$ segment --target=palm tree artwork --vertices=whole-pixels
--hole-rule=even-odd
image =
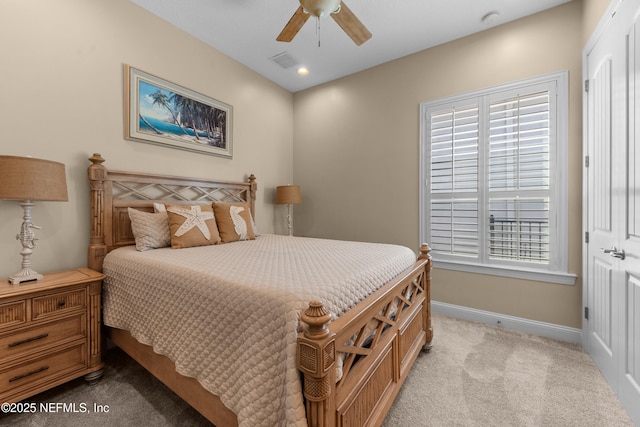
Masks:
[[[165,89],[145,81],[139,80],[139,132],[156,135],[190,143],[195,143],[220,148],[226,148],[227,112],[212,105],[209,105],[185,95]]]

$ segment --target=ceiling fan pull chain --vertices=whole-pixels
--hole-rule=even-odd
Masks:
[[[320,33],[320,17],[318,17],[316,18],[317,22],[317,27],[316,31],[318,39],[318,46],[319,48],[321,44]]]

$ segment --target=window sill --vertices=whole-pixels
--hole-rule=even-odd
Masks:
[[[501,266],[489,266],[477,264],[456,262],[452,261],[443,261],[433,260],[433,267],[442,269],[490,275],[520,279],[567,285],[575,285],[577,276],[575,274],[558,272],[553,272],[530,269],[516,268],[518,269]]]

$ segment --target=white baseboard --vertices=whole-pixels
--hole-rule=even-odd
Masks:
[[[522,318],[455,305],[435,301],[431,301],[432,312],[471,321],[504,327],[559,340],[582,344],[582,330],[580,329]]]

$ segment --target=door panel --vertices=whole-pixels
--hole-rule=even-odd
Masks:
[[[621,179],[624,183],[622,202],[626,204],[622,209],[624,216],[622,222],[625,226],[620,238],[621,249],[625,251],[625,259],[620,262],[620,275],[624,285],[624,294],[620,312],[623,337],[620,365],[622,373],[618,392],[624,405],[635,407],[635,421],[640,424],[640,347],[640,147],[640,76],[640,22],[637,15],[638,7],[637,5],[632,10],[634,18],[626,33],[627,61],[628,66],[627,79],[628,130],[626,144],[623,144],[622,163],[625,167]],[[630,4],[638,4],[636,0]]]
[[[605,57],[594,68],[594,73],[592,79],[592,103],[593,111],[592,115],[593,133],[592,149],[594,154],[593,159],[593,181],[592,185],[594,200],[592,219],[594,230],[599,230],[605,232],[611,232],[611,189],[612,169],[611,136],[612,104],[611,89],[612,85],[611,64],[611,59],[608,52],[604,52]],[[596,60],[601,59],[590,56]],[[594,55],[599,54],[595,51]]]
[[[640,239],[640,148],[637,143],[640,138],[640,74],[640,29],[637,18],[628,36],[628,58],[629,68],[628,72],[629,122],[629,138],[627,142],[628,160],[627,189],[628,209],[627,213],[628,223],[628,237],[635,238],[636,244]]]
[[[613,149],[614,125],[620,118],[615,115],[613,92],[613,73],[618,71],[614,55],[620,55],[611,50],[609,45],[614,38],[614,34],[606,34],[588,56],[589,90],[587,94],[588,112],[588,133],[587,137],[589,164],[587,171],[589,192],[588,203],[588,225],[589,239],[587,260],[589,264],[587,270],[589,274],[587,306],[589,310],[589,319],[587,326],[585,347],[596,363],[609,383],[614,387],[618,379],[618,355],[614,348],[616,304],[612,258],[601,250],[611,248],[615,239],[613,228]]]
[[[590,164],[586,171],[587,198],[586,202],[587,218],[586,230],[589,234],[585,258],[585,299],[589,312],[589,319],[585,321],[585,348],[592,357],[636,424],[640,426],[640,147],[640,37],[640,0],[624,0],[619,2],[615,11],[586,58],[587,74],[590,86],[586,96],[586,148]]]
[[[636,423],[640,423],[638,420],[640,401],[640,276],[630,276],[626,284],[627,309],[623,310],[625,323],[626,335],[626,348],[622,353],[622,375],[619,384],[618,394],[622,403],[626,408],[630,407],[636,409],[626,409],[630,412],[635,412],[635,418]]]
[[[613,386],[617,381],[617,355],[614,351],[613,339],[614,335],[615,314],[613,285],[612,281],[613,275],[613,268],[609,262],[592,257],[589,297],[589,335],[586,349],[592,357],[609,383]]]
[[[599,341],[594,344],[599,347],[592,350],[596,352],[601,350],[605,353],[602,357],[611,358],[613,353],[612,346],[612,328],[613,322],[612,315],[614,311],[612,308],[612,270],[611,265],[594,258],[593,267],[593,287],[592,287],[594,294],[592,299],[593,303],[590,307],[593,307],[592,320],[593,328],[591,334]]]
[[[640,352],[640,316],[634,316],[633,314],[640,313],[640,278],[636,277],[631,277],[627,284],[628,294],[628,305],[627,324],[628,338],[626,371],[625,374],[631,377],[636,387],[640,384],[640,360],[637,356]]]

